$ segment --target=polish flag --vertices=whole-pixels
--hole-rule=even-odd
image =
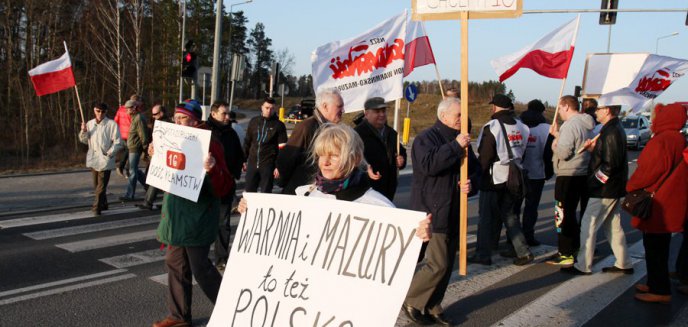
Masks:
[[[75,86],[75,82],[71,62],[68,51],[59,58],[42,64],[30,70],[29,73],[30,77],[35,89],[37,96],[41,96],[53,93]]]
[[[429,64],[435,64],[435,60],[428,36],[426,34],[422,22],[411,20],[406,29],[406,40],[404,60],[404,77],[410,74],[415,68]]]
[[[574,53],[574,46],[580,17],[579,16],[562,26],[551,32],[536,42],[514,53],[497,58],[491,61],[492,66],[499,76],[500,83],[516,73],[520,68],[528,68],[541,75],[552,78],[561,79],[567,76],[569,67]]]

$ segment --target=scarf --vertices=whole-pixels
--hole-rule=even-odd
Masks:
[[[353,201],[365,194],[370,187],[370,184],[366,173],[359,169],[355,169],[352,173],[340,179],[333,180],[327,179],[319,172],[316,174],[315,181],[315,185],[320,192],[327,194],[335,195],[338,200]]]

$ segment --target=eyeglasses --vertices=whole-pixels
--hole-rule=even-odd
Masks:
[[[99,109],[94,109],[94,112],[98,113],[102,113],[106,112],[105,110]]]
[[[156,116],[162,113],[160,112],[152,112],[151,114],[154,116]]]

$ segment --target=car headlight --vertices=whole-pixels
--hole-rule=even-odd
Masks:
[[[632,134],[628,135],[627,134],[628,139],[635,139],[639,136]]]

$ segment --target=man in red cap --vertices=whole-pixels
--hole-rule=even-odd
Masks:
[[[157,239],[168,246],[165,262],[168,272],[168,285],[167,302],[170,313],[168,317],[154,323],[152,327],[182,327],[191,326],[192,274],[206,296],[215,304],[222,278],[208,257],[210,246],[215,240],[218,232],[218,218],[220,214],[220,199],[227,194],[233,186],[234,181],[225,163],[223,147],[216,137],[211,137],[209,153],[204,161],[205,177],[197,203],[169,193],[165,193],[161,214],[162,218],[157,230]],[[204,129],[208,129],[201,120],[202,109],[196,100],[187,100],[175,108],[174,124]],[[153,155],[151,146],[148,154]]]

